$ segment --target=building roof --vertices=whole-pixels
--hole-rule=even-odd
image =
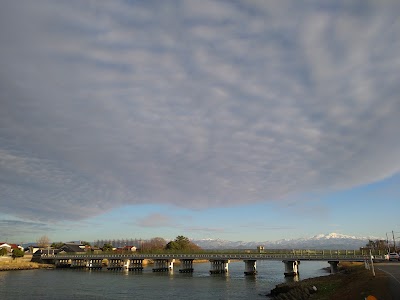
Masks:
[[[13,249],[22,249],[24,248],[16,244],[12,243],[7,243],[1,242],[0,244],[0,248],[4,248],[5,247]]]
[[[64,245],[60,247],[60,250],[62,250],[66,252],[85,252],[85,250],[86,249],[82,248],[82,245],[73,243],[65,243]]]
[[[17,249],[20,247],[16,244],[10,244],[11,248],[13,249]]]

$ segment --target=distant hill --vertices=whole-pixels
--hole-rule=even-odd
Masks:
[[[307,238],[291,239],[283,239],[276,241],[254,241],[250,242],[236,241],[230,241],[218,239],[209,239],[191,240],[203,249],[254,249],[259,245],[263,246],[267,249],[289,249],[293,248],[298,249],[346,249],[350,250],[359,248],[366,245],[369,239],[379,239],[375,237],[359,237],[351,236],[335,233],[331,233],[327,234],[321,234]]]

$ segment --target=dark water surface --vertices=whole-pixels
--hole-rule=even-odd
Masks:
[[[97,271],[65,269],[43,270],[10,271],[0,272],[0,299],[266,299],[266,295],[275,285],[292,279],[284,279],[284,263],[276,261],[257,261],[258,276],[244,276],[244,262],[238,261],[229,263],[229,275],[209,275],[210,263],[194,263],[194,274],[182,274],[178,272],[179,266],[175,266],[175,271],[168,273],[153,273],[150,266],[144,268],[143,272],[139,273],[120,271],[109,271],[105,269]],[[300,262],[300,279],[325,275],[329,274],[321,269],[329,266],[327,262],[313,262]]]

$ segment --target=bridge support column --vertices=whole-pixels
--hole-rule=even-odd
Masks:
[[[130,263],[130,259],[126,259],[124,260],[123,261],[123,269],[125,270],[129,270]]]
[[[338,271],[338,267],[339,261],[328,261],[328,262],[330,265],[330,273],[333,274],[337,273]]]
[[[153,268],[153,272],[165,272],[171,270],[173,270],[173,264],[175,261],[175,259],[155,259],[154,262],[155,267]]]
[[[88,262],[84,259],[72,259],[71,262],[71,268],[85,268],[87,263]]]
[[[128,270],[131,271],[142,271],[143,269],[143,259],[130,259]]]
[[[57,259],[56,258],[55,263],[56,268],[66,268],[71,266],[71,262],[70,264],[69,259]]]
[[[102,259],[89,259],[87,262],[87,268],[92,269],[102,269],[103,265],[102,264]]]
[[[299,261],[283,261],[283,262],[285,265],[285,270],[284,275],[288,277],[290,276],[294,276],[298,275],[299,271],[298,272],[298,267],[300,263]]]
[[[108,259],[108,264],[107,269],[110,270],[121,270],[123,268],[122,264],[122,260],[120,259]]]
[[[179,272],[182,273],[192,273],[194,269],[193,268],[193,259],[181,259],[181,269],[179,269]]]
[[[244,260],[245,264],[245,269],[244,274],[247,275],[255,275],[257,274],[256,265],[256,260]]]
[[[228,273],[228,265],[230,261],[228,260],[210,260],[211,266],[210,274],[223,274]]]

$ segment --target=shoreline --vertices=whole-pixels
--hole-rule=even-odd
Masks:
[[[384,294],[387,290],[389,278],[382,272],[377,271],[374,278],[370,270],[366,270],[363,263],[349,263],[344,262],[339,265],[339,273],[309,278],[295,282],[278,284],[266,295],[268,299],[280,300],[321,299],[319,300],[340,299],[344,300],[362,299],[370,295],[383,299],[380,295]]]
[[[55,266],[51,264],[45,264],[33,262],[19,262],[13,263],[5,262],[7,263],[2,262],[1,264],[0,262],[0,272],[3,271],[8,271],[27,270],[46,269],[55,269]]]

